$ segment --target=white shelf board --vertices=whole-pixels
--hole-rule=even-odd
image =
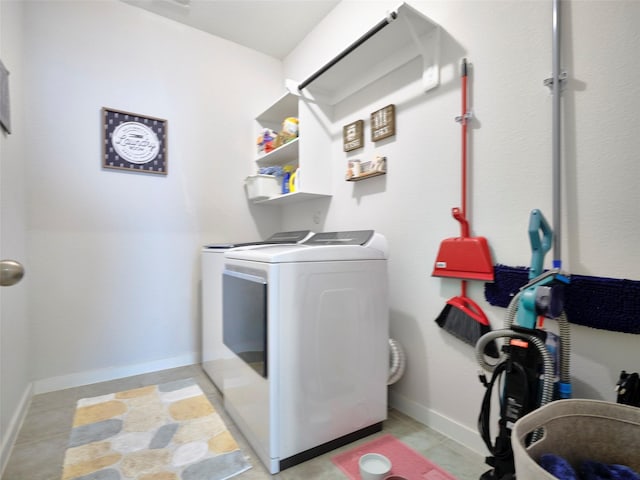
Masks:
[[[328,198],[332,196],[330,195],[303,192],[301,191],[299,192],[295,192],[272,197],[268,199],[254,202],[255,204],[259,204],[273,206],[278,206],[287,204],[298,203],[298,202],[321,198]]]
[[[255,118],[261,125],[273,125],[271,124],[281,125],[285,118],[290,117],[298,117],[298,96],[288,92]]]
[[[259,157],[256,161],[257,165],[261,167],[283,165],[295,163],[296,165],[298,162],[298,138],[295,138],[274,150]]]

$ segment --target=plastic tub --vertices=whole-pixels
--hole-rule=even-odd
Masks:
[[[640,408],[616,403],[594,400],[570,399],[552,402],[520,418],[514,425],[511,439],[514,455],[517,480],[556,480],[556,478],[541,467],[538,462],[543,454],[552,454],[564,457],[576,470],[582,461],[589,460],[611,464],[622,464],[640,473],[640,457],[638,450],[640,443]],[[541,438],[526,449],[525,445],[525,437],[542,427]]]
[[[277,195],[281,194],[281,186],[278,178],[272,175],[256,174],[258,175],[248,176],[245,180],[248,199],[254,201],[265,200]]]

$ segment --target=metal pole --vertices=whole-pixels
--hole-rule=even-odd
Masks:
[[[397,18],[397,13],[392,11],[389,16],[377,24],[343,51],[335,57],[318,71],[313,74],[298,86],[298,90],[301,91],[353,51]]]
[[[553,99],[552,108],[552,155],[553,165],[552,169],[553,173],[553,228],[554,232],[553,243],[553,268],[561,268],[562,264],[561,255],[561,230],[562,226],[561,207],[562,200],[561,195],[561,176],[562,172],[561,163],[561,88],[560,55],[560,0],[553,0],[553,21],[552,44],[552,91]]]

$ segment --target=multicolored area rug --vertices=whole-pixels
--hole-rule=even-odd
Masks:
[[[378,453],[384,455],[391,461],[392,467],[390,475],[397,475],[412,480],[456,480],[455,477],[434,464],[390,434],[385,434],[373,440],[333,457],[332,461],[337,466],[352,480],[360,480],[359,465],[359,460],[362,455],[369,453]]]
[[[154,385],[78,401],[68,449],[65,453],[62,480],[225,480],[245,471],[251,467],[221,418],[193,379],[186,379],[158,385]]]

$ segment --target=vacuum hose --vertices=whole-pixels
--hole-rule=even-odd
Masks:
[[[387,385],[391,385],[395,383],[403,376],[406,365],[406,356],[404,351],[399,342],[393,339],[389,339],[390,355],[390,367]]]
[[[479,365],[487,371],[492,372],[497,364],[491,364],[487,362],[483,353],[485,345],[495,338],[508,337],[517,337],[516,333],[511,330],[513,324],[516,317],[518,307],[521,294],[525,287],[512,298],[507,308],[504,326],[504,330],[497,330],[506,334],[490,338],[489,335],[496,332],[491,332],[480,338],[476,346],[476,359]],[[567,316],[563,310],[560,315],[553,319],[558,322],[559,328],[561,348],[561,358],[559,372],[559,380],[561,384],[561,388],[569,389],[569,392],[564,392],[570,397],[570,354],[571,350],[570,329],[570,325]],[[545,372],[554,370],[548,370],[545,364]],[[537,278],[531,281],[531,283],[536,282]],[[543,360],[545,354],[541,352]],[[544,352],[548,353],[545,346]],[[506,332],[510,332],[507,336]]]

